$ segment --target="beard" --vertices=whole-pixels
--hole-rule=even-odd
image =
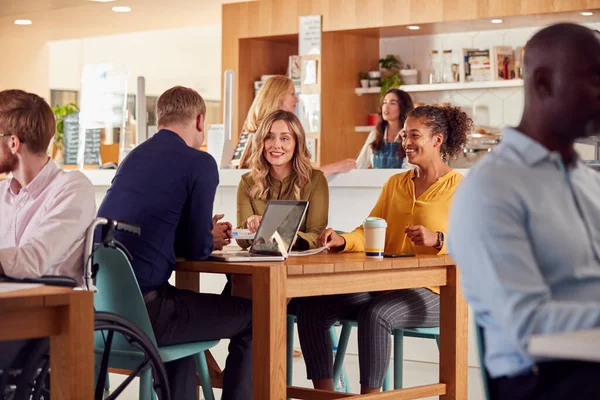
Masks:
[[[3,142],[0,146],[0,174],[7,174],[13,171],[16,167],[18,160],[17,156],[12,154],[7,144]]]

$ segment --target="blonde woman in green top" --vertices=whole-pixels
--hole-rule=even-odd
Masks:
[[[304,130],[299,120],[293,113],[283,110],[277,110],[268,115],[259,125],[255,135],[255,146],[249,160],[251,171],[243,175],[239,184],[237,194],[237,227],[247,229],[253,232],[257,230],[269,200],[309,200],[309,206],[305,217],[300,226],[297,239],[294,245],[294,250],[305,250],[318,247],[317,239],[328,223],[329,194],[327,180],[322,172],[312,168]],[[233,275],[234,288],[232,292],[230,275],[223,294],[232,294],[242,297],[251,298],[251,282],[247,277]],[[237,240],[238,245],[244,249],[252,245],[250,240]]]
[[[329,197],[327,180],[321,171],[312,168],[304,130],[298,118],[291,112],[279,110],[272,113],[262,121],[256,133],[255,143],[256,148],[250,158],[251,171],[243,175],[238,187],[237,198],[237,228],[246,228],[253,232],[257,231],[268,200],[309,200],[309,207],[305,218],[302,222],[294,249],[305,250],[318,247],[317,238],[327,225],[328,219]],[[243,248],[249,247],[251,242],[239,240],[238,244]]]

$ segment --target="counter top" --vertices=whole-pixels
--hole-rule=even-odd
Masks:
[[[335,187],[371,188],[375,187],[380,188],[392,175],[407,171],[400,169],[357,169],[346,173],[340,174],[335,174],[328,177],[329,187]],[[83,172],[90,180],[94,186],[110,186],[112,180],[116,171],[114,170],[84,170]],[[243,174],[249,170],[227,169],[222,169],[219,171],[220,187],[237,187]],[[458,169],[457,171],[465,176],[468,172],[468,169]]]

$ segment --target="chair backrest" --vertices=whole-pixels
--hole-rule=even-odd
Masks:
[[[132,268],[127,256],[119,249],[108,248],[100,245],[93,254],[93,263],[98,265],[98,272],[96,278],[96,286],[98,291],[94,296],[94,304],[96,311],[112,312],[119,315],[138,326],[151,340],[156,347],[156,341],[144,300]],[[115,337],[113,348],[121,350],[137,350],[119,337]]]
[[[490,393],[491,379],[489,375],[485,366],[485,343],[483,327],[475,323],[479,359],[481,368],[482,383],[482,387],[484,392],[484,396],[485,400],[496,400],[492,393]]]

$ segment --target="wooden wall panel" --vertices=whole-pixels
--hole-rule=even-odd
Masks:
[[[297,38],[291,43],[283,41],[283,42],[260,39],[239,39],[239,71],[237,75],[238,96],[236,96],[238,108],[237,119],[234,113],[234,121],[233,135],[236,140],[241,130],[246,116],[254,97],[254,82],[260,79],[261,75],[268,74],[286,74],[287,70],[289,56],[294,55],[298,53],[298,49]]]
[[[336,32],[324,32],[322,38],[321,102],[322,118],[321,145],[321,166],[346,158],[355,158],[366,139],[366,135],[354,133],[354,126],[359,125],[365,125],[366,116],[370,110],[374,110],[375,99],[371,96],[355,96],[354,89],[358,84],[358,72],[370,70],[376,64],[379,57],[379,39],[350,33]]]
[[[238,135],[254,94],[252,82],[261,75],[285,70],[288,55],[297,53],[297,48],[286,44],[256,39],[278,36],[298,34],[298,17],[302,15],[322,15],[323,37],[322,136],[321,147],[322,151],[321,164],[356,155],[358,142],[362,142],[366,135],[353,132],[355,125],[364,125],[365,110],[374,110],[372,96],[356,96],[352,90],[357,84],[357,72],[371,68],[378,57],[378,44],[379,28],[397,27],[414,23],[431,25],[438,31],[443,31],[444,26],[455,25],[453,31],[468,30],[478,20],[485,20],[495,17],[524,16],[549,13],[578,11],[586,9],[600,9],[600,0],[260,0],[252,2],[224,4],[222,16],[222,69],[232,69],[235,73],[234,136]],[[363,29],[361,36],[357,33],[342,32]],[[424,34],[429,26],[425,26],[418,34]],[[348,139],[343,142],[339,141],[340,135]]]

